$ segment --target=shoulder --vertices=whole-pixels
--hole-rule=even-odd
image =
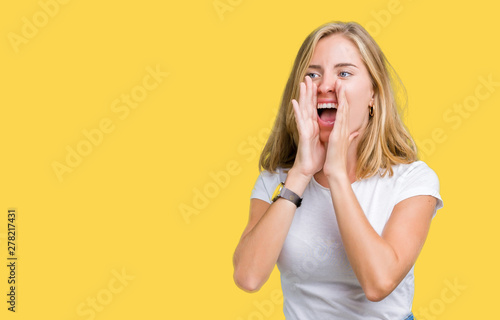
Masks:
[[[405,176],[410,174],[421,173],[429,173],[427,174],[435,173],[424,161],[418,160],[408,164],[401,164],[393,165],[393,169],[395,174],[399,174],[401,176]]]
[[[276,172],[272,172],[265,170],[261,171],[259,176],[265,181],[275,181],[284,182],[284,178],[285,180],[287,176],[288,169],[283,168],[281,167],[277,167]]]
[[[396,179],[396,203],[411,196],[422,195],[430,195],[436,198],[437,200],[436,210],[443,207],[443,202],[440,193],[440,184],[439,179],[435,171],[428,166],[424,161],[416,161],[409,164],[403,164],[397,165],[393,168]]]
[[[288,170],[280,167],[276,169],[276,172],[272,172],[265,170],[261,171],[259,175],[252,191],[251,198],[258,198],[266,201],[270,203],[271,196],[278,185],[286,180],[287,172]]]
[[[404,164],[404,163],[393,165],[391,166],[393,174],[391,175],[383,169],[379,169],[379,173],[371,177],[366,179],[368,183],[368,181],[375,184],[382,183],[394,186],[400,185],[406,181],[411,181],[416,179],[424,181],[433,181],[439,183],[436,173],[424,162],[420,160],[418,160],[411,163]]]
[[[429,167],[424,161],[418,160],[408,164],[399,164],[393,166],[394,177],[400,182],[409,181],[417,182],[418,181],[430,183],[437,183],[439,187],[439,180],[437,175],[434,170]]]

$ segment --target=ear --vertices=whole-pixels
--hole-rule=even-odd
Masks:
[[[375,93],[373,89],[372,89],[370,93],[371,93],[371,97],[370,100],[369,105],[371,108],[374,104],[375,97]]]
[[[369,102],[369,106],[372,107],[373,107],[374,103],[375,96],[373,93]]]

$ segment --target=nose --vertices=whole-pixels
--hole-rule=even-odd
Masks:
[[[336,75],[325,73],[321,79],[318,79],[318,93],[322,94],[334,92],[335,83],[337,79]]]

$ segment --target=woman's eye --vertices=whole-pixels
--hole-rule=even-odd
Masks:
[[[343,77],[347,77],[352,74],[346,71],[341,71],[339,74],[339,76],[345,78]]]
[[[306,76],[309,76],[311,79],[315,79],[313,78],[318,77],[318,75],[314,73],[307,73]]]

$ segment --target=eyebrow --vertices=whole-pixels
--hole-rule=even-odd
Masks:
[[[350,63],[339,63],[335,65],[334,68],[350,66],[357,68],[359,68],[355,65]],[[318,65],[309,65],[308,69],[309,68],[314,69],[322,69],[322,67]]]

